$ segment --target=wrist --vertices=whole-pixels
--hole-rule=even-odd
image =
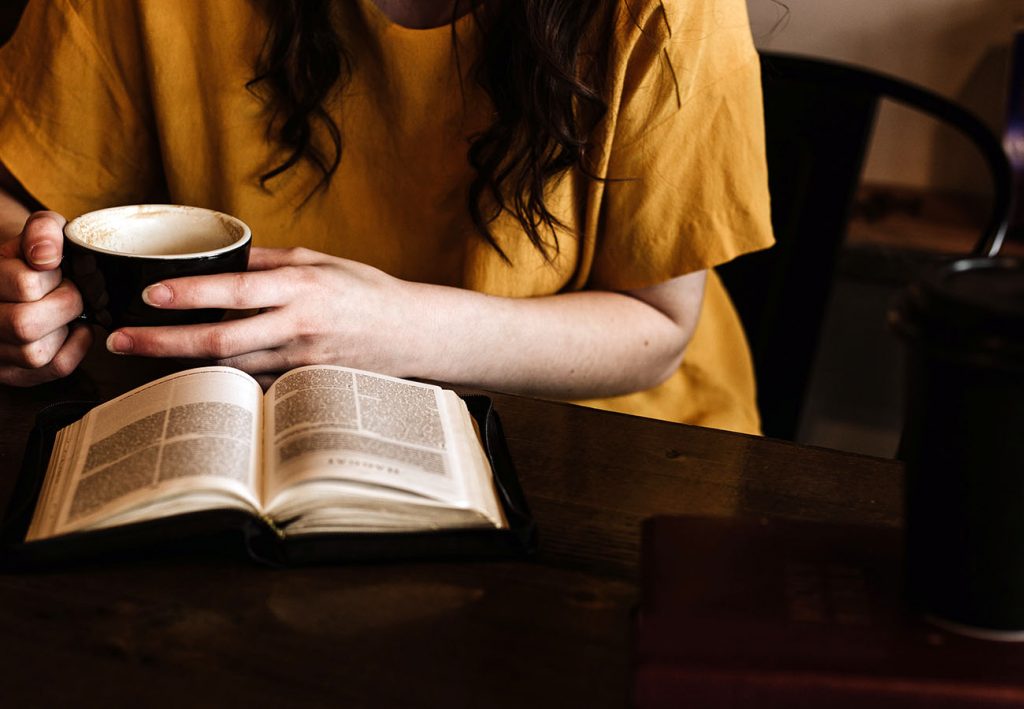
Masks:
[[[393,295],[389,326],[380,328],[379,336],[391,341],[381,342],[381,352],[393,353],[397,361],[390,362],[390,370],[405,378],[443,379],[443,371],[437,364],[447,358],[448,337],[450,339],[450,304],[445,291],[456,290],[448,287],[396,279],[388,286]]]

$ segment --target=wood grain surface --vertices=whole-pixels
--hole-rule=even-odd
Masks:
[[[628,703],[630,616],[636,602],[640,522],[660,513],[761,516],[899,525],[902,469],[896,462],[493,393],[513,458],[540,531],[540,549],[535,559],[512,562],[368,564],[273,570],[226,559],[160,557],[141,562],[84,566],[43,573],[0,571],[0,699],[2,706],[177,706],[587,707],[622,706]],[[30,390],[0,389],[0,504],[8,499],[36,410],[53,401],[113,396],[181,365],[115,357],[96,350],[79,373],[65,381]]]

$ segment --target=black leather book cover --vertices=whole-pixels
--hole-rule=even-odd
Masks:
[[[481,558],[525,556],[535,551],[537,532],[506,446],[499,419],[488,396],[463,397],[479,428],[502,506],[509,524],[509,529],[461,529],[396,533],[384,532],[305,535],[283,540],[262,519],[239,510],[213,510],[196,512],[114,527],[79,532],[28,543],[24,541],[41,489],[56,433],[63,427],[83,417],[97,402],[64,402],[41,410],[28,442],[19,478],[4,516],[2,532],[2,561],[5,566],[44,567],[93,559],[108,561],[151,558],[155,555],[225,555],[250,558],[271,565],[309,564],[367,560],[412,559]]]

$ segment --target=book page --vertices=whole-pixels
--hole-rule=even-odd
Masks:
[[[443,388],[346,368],[321,366],[300,368],[278,378],[265,397],[265,457],[267,461],[264,493],[267,512],[275,516],[299,495],[299,487],[305,485],[310,492],[303,504],[312,503],[314,489],[323,500],[323,482],[347,483],[336,490],[360,491],[368,497],[380,496],[382,506],[391,495],[383,491],[397,491],[425,506],[472,507],[466,466],[479,464],[471,457],[454,453],[469,445],[458,438],[466,436],[465,426],[458,417],[467,415],[452,406]]]
[[[471,506],[481,512],[484,517],[498,527],[508,527],[508,522],[499,502],[493,473],[482,445],[482,438],[476,422],[470,414],[465,402],[454,391],[445,391],[446,406],[460,414],[453,417],[457,423],[462,426],[462,433],[454,436],[457,456],[463,461],[468,471],[465,476],[466,494]]]
[[[152,382],[93,409],[84,418],[59,432],[29,534],[28,540],[89,528],[101,527],[211,507],[240,507],[257,511],[262,447],[259,443],[262,412],[262,391],[254,379],[237,370],[221,366],[183,371]]]

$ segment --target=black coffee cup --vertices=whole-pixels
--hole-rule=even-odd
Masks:
[[[111,330],[126,326],[178,325],[218,321],[225,312],[219,309],[174,310],[154,308],[143,302],[141,295],[146,286],[171,278],[246,271],[252,232],[245,223],[235,217],[208,209],[177,205],[131,205],[89,212],[70,221],[65,226],[63,273],[79,288],[85,304],[83,319]]]
[[[1007,258],[970,258],[956,261],[902,292],[891,313],[891,322],[907,343],[907,409],[900,455],[906,462],[906,539],[908,600],[927,617],[953,630],[983,638],[1024,641],[1024,261]]]

